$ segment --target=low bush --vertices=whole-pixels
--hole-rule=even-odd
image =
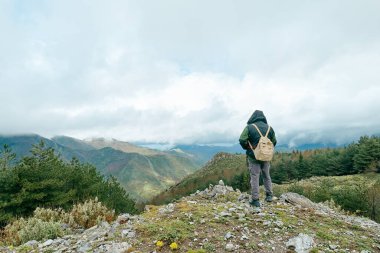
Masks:
[[[61,223],[68,219],[68,215],[64,210],[60,208],[56,209],[44,208],[37,207],[33,214],[33,217],[44,221],[58,222],[62,222]]]
[[[177,241],[181,242],[182,241],[188,238],[192,235],[194,230],[194,226],[180,220],[165,220],[152,224],[143,224],[137,227],[137,230],[156,240],[161,240],[169,243]]]
[[[65,234],[60,223],[51,221],[44,221],[40,219],[32,217],[33,218],[25,219],[21,218],[6,226],[4,230],[4,241],[10,244],[19,245],[27,242],[31,240],[37,240],[37,241],[56,238]]]
[[[78,227],[89,228],[103,221],[111,222],[115,219],[115,214],[114,210],[110,210],[95,198],[94,200],[91,199],[84,202],[85,203],[80,203],[73,206],[73,208],[69,214],[67,222],[71,227]]]
[[[19,245],[31,240],[37,240],[37,241],[56,238],[65,234],[70,230],[64,231],[61,225],[65,224],[69,225],[69,228],[89,228],[103,221],[112,222],[115,217],[115,212],[110,210],[95,198],[75,205],[70,212],[66,212],[62,209],[37,208],[34,212],[32,217],[27,219],[21,218],[7,225],[3,232],[2,239],[8,244]]]

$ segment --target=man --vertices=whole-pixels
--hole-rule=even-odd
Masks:
[[[246,126],[243,131],[239,139],[240,144],[242,148],[246,150],[248,167],[250,174],[251,179],[252,197],[251,205],[256,207],[260,207],[259,194],[259,182],[260,172],[263,172],[264,185],[266,194],[266,198],[264,199],[268,202],[271,202],[273,198],[272,185],[270,174],[270,161],[258,161],[255,157],[254,153],[252,149],[256,148],[261,136],[258,130],[260,130],[263,136],[267,133],[269,126],[263,112],[257,109],[252,115],[248,121]],[[267,136],[275,146],[277,142],[276,140],[275,133],[271,126]],[[253,124],[257,125],[258,131],[257,129]]]

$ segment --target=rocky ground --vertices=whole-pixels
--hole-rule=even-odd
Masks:
[[[218,186],[211,186],[207,189],[164,206],[147,206],[145,212],[135,216],[124,214],[111,224],[105,222],[86,230],[79,230],[72,234],[56,239],[42,242],[32,241],[18,247],[0,247],[0,252],[128,252],[186,252],[190,253],[213,252],[356,252],[360,253],[371,252],[380,252],[380,225],[368,219],[346,215],[325,205],[314,203],[304,197],[294,193],[283,194],[279,199],[269,203],[262,203],[260,210],[249,207],[249,194],[236,191],[220,182]]]

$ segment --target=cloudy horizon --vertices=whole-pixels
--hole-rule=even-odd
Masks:
[[[46,1],[0,0],[0,28],[3,34],[0,44],[1,116],[0,134],[14,134],[33,133],[48,137],[64,135],[82,139],[96,137],[113,138],[129,142],[196,143],[236,143],[252,112],[257,109],[264,111],[269,123],[275,130],[280,144],[297,145],[316,142],[341,144],[356,140],[362,135],[380,134],[380,117],[377,116],[380,108],[380,28],[380,2],[375,0],[355,1],[251,1],[245,0],[231,1],[201,0],[187,1],[162,0],[156,1],[84,1],[64,0]]]

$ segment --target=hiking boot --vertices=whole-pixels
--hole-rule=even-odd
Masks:
[[[265,199],[265,201],[270,202],[274,201],[273,200],[273,196],[271,195],[267,195]]]
[[[250,205],[254,207],[260,207],[260,203],[259,199],[255,199],[257,200],[251,200],[253,201],[249,202]]]

